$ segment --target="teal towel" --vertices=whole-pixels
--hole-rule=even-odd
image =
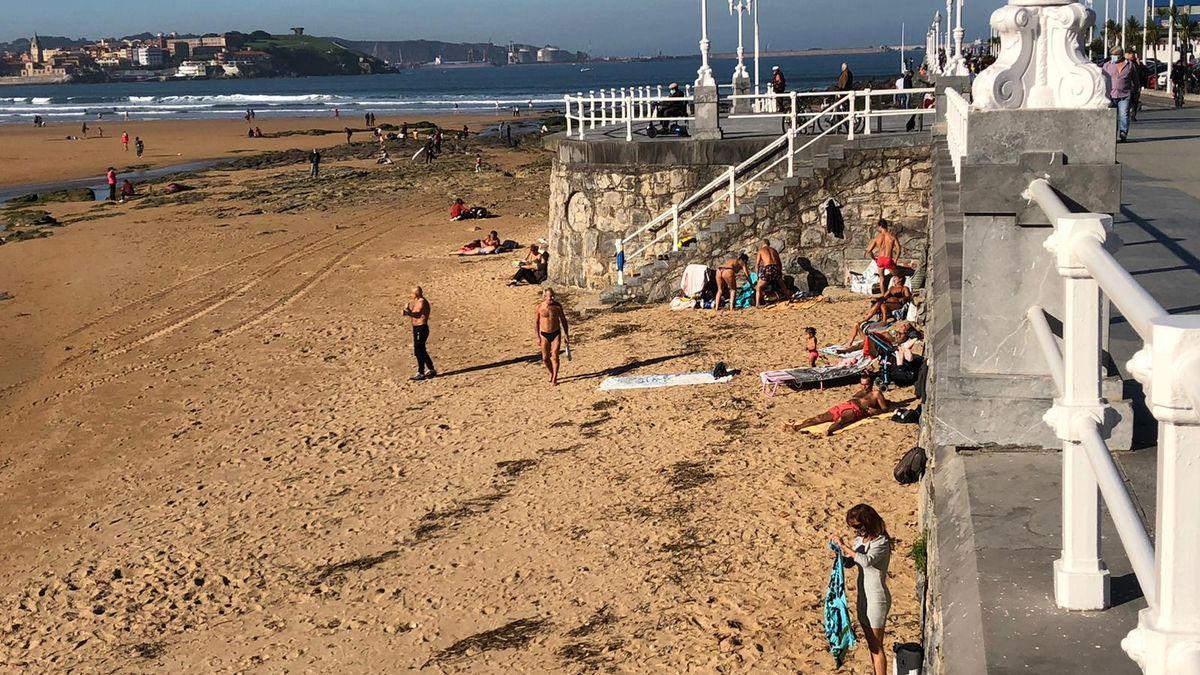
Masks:
[[[754,290],[758,277],[757,273],[751,272],[749,282],[744,283],[735,298],[735,303],[734,307],[737,309],[746,309],[753,306],[754,298],[755,294]]]
[[[839,549],[831,542],[830,547],[836,554],[824,602],[824,628],[830,647],[830,653],[834,656],[837,667],[841,666],[846,655],[856,642],[845,592],[844,567],[844,558]]]

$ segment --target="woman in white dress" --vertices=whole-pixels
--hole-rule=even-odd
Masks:
[[[835,542],[845,558],[859,568],[857,583],[857,614],[870,653],[875,675],[887,675],[887,657],[883,645],[886,621],[891,603],[891,596],[887,584],[888,567],[893,543],[879,514],[870,505],[860,504],[851,508],[846,515],[846,523],[856,534],[853,547],[847,546],[843,538],[839,537]]]

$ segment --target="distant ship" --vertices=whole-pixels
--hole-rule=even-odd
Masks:
[[[591,68],[586,67],[580,69],[580,72],[589,72],[593,69]]]

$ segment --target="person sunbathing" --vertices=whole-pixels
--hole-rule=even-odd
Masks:
[[[544,251],[540,251],[538,246],[534,244],[530,248],[523,262],[520,263],[508,286],[517,286],[522,284],[537,285],[543,283],[548,275],[548,254]]]
[[[853,394],[851,398],[832,407],[827,411],[798,423],[785,424],[784,429],[788,431],[796,431],[828,422],[830,426],[825,431],[825,436],[830,436],[838,430],[872,416],[887,412],[891,405],[882,392],[876,389],[874,375],[864,373],[860,378],[860,389]]]
[[[481,253],[494,253],[499,250],[502,244],[497,232],[493,230],[481,241]]]
[[[911,290],[903,284],[903,278],[898,275],[891,275],[890,280],[890,285],[886,292],[874,298],[870,310],[861,320],[853,324],[849,340],[845,344],[847,349],[851,348],[861,332],[863,324],[871,321],[878,317],[880,321],[887,322],[894,313],[913,300],[913,296]]]
[[[895,347],[896,353],[896,364],[900,365],[913,361],[912,347],[925,336],[910,321],[900,321],[884,329],[873,333],[883,340]]]

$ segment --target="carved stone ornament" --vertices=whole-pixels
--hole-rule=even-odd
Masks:
[[[1068,0],[1010,0],[1009,4],[995,11],[991,17],[991,25],[1001,37],[1001,50],[996,62],[976,77],[972,90],[974,109],[1088,109],[1108,107],[1105,79],[1099,67],[1091,63],[1083,53],[1083,41],[1095,19],[1095,13],[1082,4]]]

